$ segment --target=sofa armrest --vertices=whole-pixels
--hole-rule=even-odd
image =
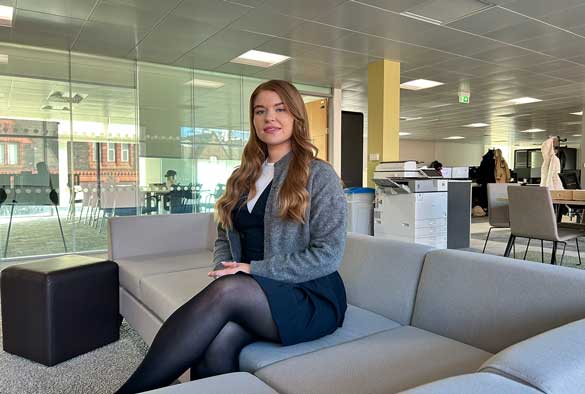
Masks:
[[[542,394],[540,391],[520,383],[495,374],[487,373],[475,373],[471,374],[461,375],[443,379],[426,384],[404,391],[398,394],[495,394]]]
[[[212,213],[197,213],[195,214],[153,215],[114,217],[108,221],[108,258],[113,261],[122,258],[169,253],[173,254],[206,249],[212,251],[217,232]]]
[[[570,394],[585,393],[585,318],[548,331],[513,345],[496,354],[482,365],[480,371],[497,373],[534,387],[548,394]]]

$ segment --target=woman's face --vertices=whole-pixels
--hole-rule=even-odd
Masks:
[[[287,108],[278,94],[272,91],[261,91],[257,96],[254,102],[254,114],[253,121],[257,136],[262,142],[266,143],[268,147],[282,147],[290,149],[294,122],[294,118]]]

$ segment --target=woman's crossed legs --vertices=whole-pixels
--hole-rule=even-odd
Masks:
[[[253,277],[245,274],[221,276],[176,311],[166,320],[157,334],[147,354],[139,367],[116,394],[133,394],[169,385],[191,366],[193,379],[236,371],[238,367],[238,358],[240,350],[249,343],[259,340],[280,341],[278,330],[273,320],[265,293]]]

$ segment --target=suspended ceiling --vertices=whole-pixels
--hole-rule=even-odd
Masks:
[[[343,107],[366,111],[367,63],[383,59],[400,61],[402,81],[420,78],[436,80],[446,84],[429,90],[401,92],[401,116],[420,119],[401,122],[401,131],[412,133],[408,138],[423,139],[440,139],[454,135],[466,136],[465,142],[521,142],[540,141],[547,134],[559,134],[575,141],[581,129],[581,117],[569,114],[583,109],[585,90],[585,0],[490,0],[491,6],[480,4],[474,9],[473,0],[450,0],[437,7],[434,0],[370,0],[356,1],[334,0],[245,0],[231,1],[209,0],[0,0],[1,4],[16,6],[13,28],[0,28],[1,41],[179,66],[262,78],[284,78],[303,83],[343,88]],[[235,64],[228,61],[251,48],[292,56],[291,60],[268,69]],[[438,14],[448,24],[436,25],[402,16],[400,12],[425,9]],[[524,96],[540,98],[539,104],[507,105],[506,100]],[[463,85],[471,92],[471,104],[457,104],[457,93]],[[488,127],[475,129],[461,127],[467,123],[490,123]],[[545,129],[542,133],[527,134],[520,131],[533,128]],[[468,6],[471,13],[460,15]]]

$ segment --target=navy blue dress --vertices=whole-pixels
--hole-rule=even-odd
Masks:
[[[272,317],[276,324],[283,345],[292,345],[300,342],[311,341],[332,333],[342,325],[347,305],[344,284],[337,271],[326,276],[302,283],[287,283],[256,275],[252,275],[266,294],[270,306]],[[246,204],[247,196],[243,197],[240,204],[233,212],[234,227],[239,232],[242,249],[241,263],[264,259],[264,213],[269,193],[272,183],[263,191],[250,214]]]

